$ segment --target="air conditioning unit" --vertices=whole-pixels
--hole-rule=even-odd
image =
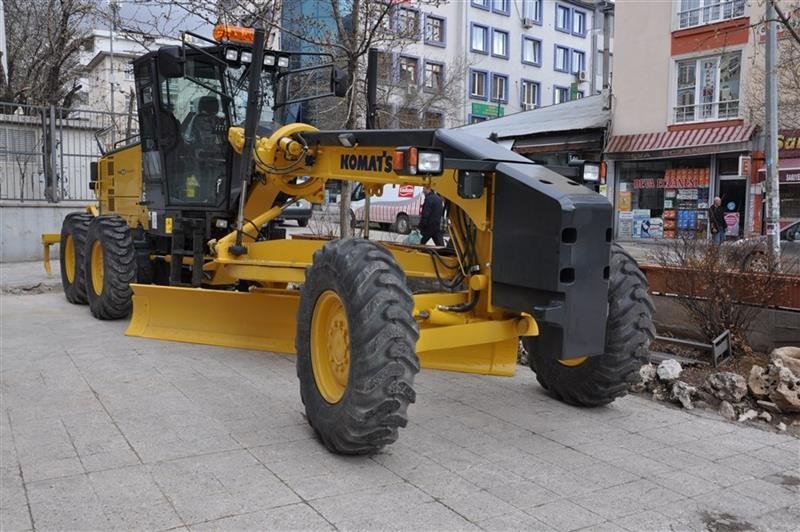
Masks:
[[[576,77],[579,82],[586,82],[588,79],[588,73],[584,70],[582,70],[577,72]]]
[[[527,18],[522,18],[522,24],[524,28],[528,29],[532,27],[536,24],[535,19],[525,17]]]
[[[523,110],[527,111],[530,110],[534,110],[536,107],[537,106],[533,103],[523,103]]]

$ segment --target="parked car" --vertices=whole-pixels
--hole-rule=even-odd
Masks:
[[[282,221],[291,220],[295,220],[299,227],[307,227],[312,216],[312,204],[306,200],[300,200],[286,208],[277,219]]]
[[[371,197],[370,202],[370,224],[376,224],[383,230],[392,230],[401,234],[407,234],[419,223],[421,207],[424,200],[424,194],[421,186],[388,184],[383,187],[382,195]],[[352,227],[363,224],[365,217],[365,192],[363,187],[360,183],[355,186],[351,196],[351,207],[350,218]]]
[[[797,219],[781,223],[780,236],[781,257],[791,265],[794,263],[794,267],[800,266],[800,219]],[[757,262],[762,260],[767,251],[768,242],[766,235],[760,235],[736,241],[731,244],[735,246],[748,245],[753,245],[753,250],[747,255],[745,265],[748,269],[753,268],[758,269]]]

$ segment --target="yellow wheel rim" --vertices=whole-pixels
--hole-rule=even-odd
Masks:
[[[579,357],[575,358],[560,360],[559,359],[559,363],[565,366],[570,367],[576,367],[581,365],[585,363],[588,359],[588,357]]]
[[[93,289],[96,295],[101,295],[103,290],[104,268],[104,263],[102,246],[99,241],[95,241],[92,246],[91,251],[91,276]]]
[[[75,280],[75,252],[74,241],[72,235],[67,235],[65,240],[64,249],[65,272],[67,280],[71,285]]]
[[[341,300],[335,292],[328,290],[320,295],[315,306],[312,319],[310,345],[312,368],[315,381],[318,390],[324,399],[331,404],[338,403],[342,398],[347,387],[350,368],[350,346],[348,325],[346,313]]]

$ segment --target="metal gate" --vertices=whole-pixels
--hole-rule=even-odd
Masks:
[[[66,109],[53,106],[35,106],[0,102],[0,200],[14,200],[18,201],[41,200],[56,202],[63,200],[94,200],[93,193],[89,190],[90,172],[90,162],[97,159],[103,152],[136,140],[138,133],[138,121],[135,115],[76,109]]]

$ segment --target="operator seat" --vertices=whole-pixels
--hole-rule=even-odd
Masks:
[[[199,150],[205,150],[218,151],[220,147],[224,145],[225,139],[224,123],[223,119],[218,116],[219,108],[219,102],[216,96],[203,96],[198,99],[197,108],[197,112],[192,116],[188,125],[186,128],[185,139],[189,144]]]

